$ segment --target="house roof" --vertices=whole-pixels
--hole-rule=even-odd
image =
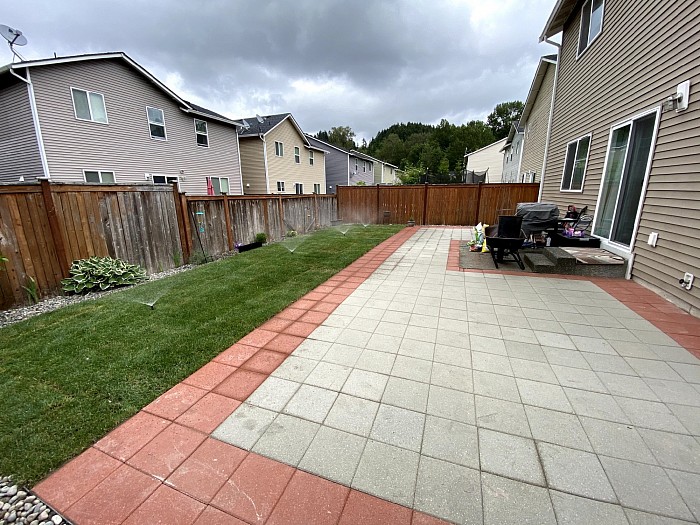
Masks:
[[[508,136],[504,145],[500,151],[504,151],[505,149],[509,147],[512,142],[515,135],[524,133],[524,128],[517,124],[513,123],[509,132]]]
[[[297,131],[304,141],[305,148],[323,150],[319,148],[313,148],[310,144],[306,135],[294,118],[291,113],[283,113],[281,114],[268,115],[260,117],[262,123],[258,119],[258,114],[254,117],[248,117],[244,119],[240,119],[241,122],[245,121],[248,127],[243,127],[238,131],[241,138],[264,136],[270,132],[286,120],[289,120],[290,122]]]
[[[351,153],[343,148],[342,148],[326,142],[319,139],[307,133],[305,135],[308,140],[312,140],[320,143],[327,147],[332,148],[341,152],[349,155]]]
[[[502,143],[506,143],[504,142],[508,139],[504,138],[500,140],[483,147],[470,153],[464,156],[466,156],[467,157],[474,154],[482,151],[488,148],[489,148],[500,145]],[[498,150],[501,151],[503,150]]]
[[[241,124],[235,121],[202,107],[186,101],[179,96],[124,52],[108,52],[106,53],[99,53],[75,55],[44,59],[31,60],[12,63],[0,68],[0,75],[13,70],[18,70],[28,68],[98,60],[112,59],[121,60],[144,77],[157,88],[180,105],[183,111],[228,124],[236,126],[241,126]]]
[[[360,158],[362,158],[375,162],[379,163],[396,168],[399,168],[387,162],[355,150],[350,150],[350,154],[352,154]]]
[[[541,57],[523,110],[519,123],[521,127],[529,116],[539,93],[548,68],[552,64],[556,66],[557,60],[557,55],[548,55]]]
[[[559,33],[563,30],[565,24],[568,20],[576,7],[578,0],[557,0],[554,8],[544,28],[540,37],[540,42]]]

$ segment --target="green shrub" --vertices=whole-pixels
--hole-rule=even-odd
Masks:
[[[298,235],[297,231],[293,230],[288,230],[286,234],[286,237],[295,237]]]
[[[259,232],[261,233],[257,233],[255,237],[255,242],[263,243],[263,244],[267,242],[267,234],[263,232]]]
[[[132,285],[147,279],[146,271],[139,266],[127,263],[119,259],[113,259],[109,257],[89,257],[91,258],[74,261],[70,269],[70,276],[62,281],[62,288],[64,292],[80,294],[95,291],[100,291],[121,286]]]

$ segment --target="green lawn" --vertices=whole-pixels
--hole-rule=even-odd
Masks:
[[[280,245],[273,245],[208,264],[174,276],[36,317],[0,330],[0,475],[12,475],[18,483],[33,484],[86,448],[159,395],[182,380],[253,329],[402,228],[395,226],[354,227],[345,237],[331,228],[305,237],[293,255]],[[149,301],[163,293],[154,310],[136,301]]]

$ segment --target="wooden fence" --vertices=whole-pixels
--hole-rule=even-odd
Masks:
[[[319,196],[197,197],[178,193],[176,188],[147,185],[63,185],[42,180],[41,184],[0,185],[0,256],[8,260],[0,264],[0,310],[28,302],[32,278],[36,283],[36,291],[40,297],[52,294],[60,289],[60,281],[68,275],[72,261],[93,256],[110,256],[143,266],[150,273],[166,270],[188,261],[192,254],[199,252],[214,256],[234,249],[235,244],[252,242],[257,233],[266,232],[270,240],[278,240],[291,229],[302,233],[331,224],[336,218],[335,196]]]
[[[385,223],[402,224],[412,218],[417,224],[446,225],[474,225],[479,222],[494,224],[500,214],[514,213],[518,202],[537,202],[539,184],[479,184],[433,185],[426,184],[405,186],[338,186],[337,194],[338,217],[345,222],[352,222],[368,224],[380,224]]]

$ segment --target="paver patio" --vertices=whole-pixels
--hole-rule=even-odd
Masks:
[[[700,322],[630,281],[606,281],[458,271],[455,246],[469,231],[461,228],[424,228],[402,231],[259,328],[34,488],[40,496],[77,523],[438,523],[437,518],[456,523],[697,523],[700,516],[700,359]]]

